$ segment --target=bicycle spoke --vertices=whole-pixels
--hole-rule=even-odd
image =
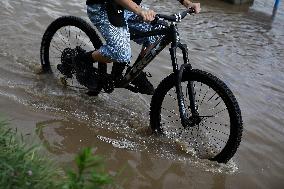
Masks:
[[[172,95],[168,93],[168,95],[174,99],[176,101],[178,100]]]
[[[66,36],[69,36],[68,35],[67,30],[66,32],[66,28],[65,29],[64,27],[65,35],[62,34],[60,29],[59,31],[62,36],[65,36],[67,37],[67,41],[68,41],[70,49],[71,47],[70,38]]]
[[[208,100],[207,102],[208,102],[218,93],[215,92]]]
[[[211,116],[215,116],[214,117],[217,115],[225,111],[226,110],[228,109],[226,108],[224,109],[223,109],[216,113]],[[204,122],[206,120],[210,118],[205,118],[207,119],[203,119]]]
[[[75,36],[76,40],[76,44],[78,47],[78,40],[79,40],[77,35],[77,31]]]
[[[182,125],[180,121],[180,117],[178,107],[177,99],[175,96],[175,87],[171,88],[166,95],[164,99],[163,103],[161,107],[161,114],[164,118],[162,126],[162,131],[171,139],[177,139],[182,142],[186,142],[195,149],[199,153],[208,156],[213,157],[223,149],[230,135],[230,130],[229,128],[230,122],[227,108],[223,102],[222,98],[209,86],[201,82],[196,81],[192,81],[192,85],[194,89],[194,98],[195,106],[201,119],[201,123],[197,125],[185,129]],[[182,85],[182,93],[184,94],[185,100],[184,102],[187,108],[188,115],[191,116],[189,96],[190,96],[188,89],[187,91],[188,82],[184,82]],[[177,109],[173,109],[174,105]],[[220,117],[218,116],[223,115]]]
[[[172,111],[167,109],[163,107],[162,108],[162,109],[177,116],[180,116],[178,114],[173,111],[175,110]]]
[[[82,46],[82,47],[86,47],[87,44],[91,42],[91,40],[89,40],[89,41]]]
[[[81,40],[81,42],[79,46],[81,46],[83,42],[83,40]],[[81,36],[80,33],[81,35],[81,30],[80,29],[79,33],[80,31],[79,36]]]
[[[200,103],[201,106],[203,102],[205,98],[205,97],[208,93],[210,89],[210,86],[205,93]]]
[[[57,32],[56,34],[57,36],[63,44],[65,46],[71,45],[66,42],[68,41],[65,41],[65,38],[60,36]]]
[[[53,47],[57,50],[62,53],[64,51],[62,50],[57,46],[56,47],[53,43],[52,46]]]
[[[71,39],[70,26],[68,26],[69,28],[68,35],[68,39]]]
[[[55,78],[59,79],[65,76],[58,70],[58,64],[62,64],[62,55],[65,51],[65,54],[74,51],[77,46],[82,46],[87,48],[92,49],[94,48],[90,38],[86,35],[85,31],[83,31],[80,29],[74,26],[67,25],[60,28],[54,33],[52,38],[51,39],[49,47],[49,61],[50,67],[55,77]],[[67,84],[66,86],[75,88],[76,89],[83,86],[80,83],[76,81],[76,76],[72,74],[74,74],[74,72],[70,72],[71,76],[71,78],[66,78]]]
[[[214,110],[222,101],[221,99],[214,107]]]
[[[219,133],[221,133],[228,136],[230,135],[227,133],[225,133],[216,129],[209,127],[207,127],[204,125],[206,128],[207,129],[209,129]],[[228,126],[227,124],[221,124],[213,122],[207,122],[209,123],[213,125],[217,125],[217,124],[221,125]],[[208,121],[204,121],[206,122]]]

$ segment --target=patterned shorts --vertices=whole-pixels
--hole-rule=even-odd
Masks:
[[[88,16],[93,24],[95,25],[98,30],[104,38],[106,42],[99,50],[102,55],[111,59],[118,62],[130,62],[131,55],[130,38],[129,28],[131,28],[145,32],[154,29],[154,26],[144,22],[138,21],[138,16],[132,12],[125,10],[124,16],[127,22],[127,26],[123,27],[116,27],[111,24],[108,19],[105,6],[100,4],[95,4],[90,6],[87,6],[87,10]],[[157,40],[157,36],[153,36],[135,40],[135,42],[142,45],[147,46],[153,43]]]

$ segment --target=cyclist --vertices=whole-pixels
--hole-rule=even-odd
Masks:
[[[96,62],[109,63],[114,62],[111,75],[113,80],[117,81],[122,77],[122,73],[126,66],[130,61],[131,56],[130,39],[129,28],[133,28],[137,30],[144,31],[152,30],[154,26],[149,23],[149,22],[154,20],[155,16],[155,12],[140,5],[142,0],[86,0],[87,8],[87,13],[89,18],[104,38],[106,42],[100,49],[86,53],[82,53],[75,57],[75,62],[83,65],[90,66],[92,62]],[[140,93],[152,95],[154,92],[154,88],[147,78],[145,73],[143,72],[131,83],[138,87]],[[157,36],[153,36],[142,39],[134,41],[143,45],[141,53],[146,50],[149,46],[157,40]],[[179,0],[180,3],[186,7],[195,9],[196,14],[200,12],[200,3],[193,3],[188,0]],[[87,86],[91,91],[96,89],[97,85],[97,81],[89,80]],[[142,17],[144,22],[140,22]],[[87,71],[91,69],[86,68]]]

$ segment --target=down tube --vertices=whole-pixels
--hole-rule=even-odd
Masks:
[[[126,74],[122,81],[120,82],[119,87],[121,88],[125,87],[138,76],[145,67],[169,44],[164,38],[162,38],[150,49],[146,53],[142,58],[137,60],[132,67]]]

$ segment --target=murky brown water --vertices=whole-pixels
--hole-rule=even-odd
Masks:
[[[30,138],[38,139],[45,144],[47,150],[60,162],[68,164],[76,153],[84,146],[92,146],[96,152],[106,157],[109,168],[114,171],[126,166],[123,176],[127,179],[121,184],[126,188],[283,188],[284,182],[284,117],[284,60],[284,4],[282,3],[275,18],[271,17],[273,1],[256,0],[252,7],[244,6],[234,6],[218,1],[201,0],[203,13],[187,19],[179,25],[180,31],[185,42],[189,45],[190,53],[190,59],[194,67],[209,71],[222,79],[230,86],[237,98],[243,113],[244,125],[244,135],[239,149],[234,158],[226,166],[204,160],[200,160],[185,154],[172,144],[170,145],[153,137],[149,137],[144,131],[148,125],[149,97],[131,93],[125,90],[117,90],[111,94],[102,94],[98,97],[91,98],[82,93],[69,89],[63,89],[59,84],[50,82],[46,77],[36,75],[36,69],[39,64],[39,50],[42,35],[47,26],[56,18],[63,15],[74,15],[86,18],[84,2],[77,0],[66,1],[20,0],[1,0],[0,8],[0,113],[6,115],[16,127]],[[148,69],[153,75],[152,81],[156,86],[161,79],[170,73],[171,69],[168,52],[164,51]],[[144,1],[158,12],[168,13],[180,10],[178,4],[172,1],[154,1]],[[134,55],[138,51],[134,49]]]

